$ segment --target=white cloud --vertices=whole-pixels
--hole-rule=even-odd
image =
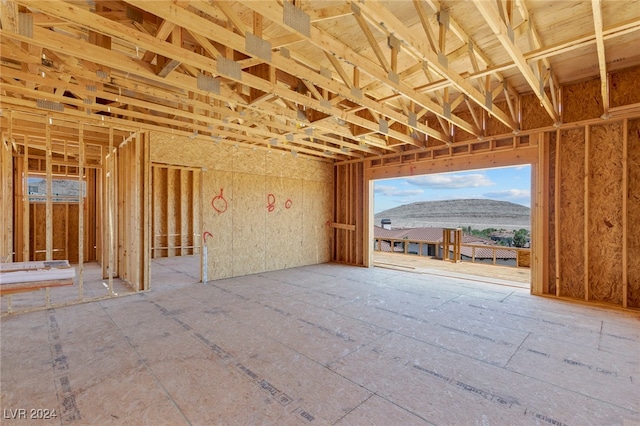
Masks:
[[[461,175],[449,174],[438,174],[412,177],[406,178],[406,181],[411,184],[418,186],[426,187],[430,189],[450,189],[473,188],[491,186],[496,184],[483,174],[475,173],[477,174],[465,174]]]
[[[391,197],[400,197],[415,196],[420,195],[424,193],[424,191],[420,189],[412,190],[406,190],[400,189],[394,186],[382,185],[375,185],[374,192],[380,194]]]
[[[492,199],[530,199],[530,190],[514,189],[510,189],[508,190],[503,190],[490,192],[483,194],[486,197]]]

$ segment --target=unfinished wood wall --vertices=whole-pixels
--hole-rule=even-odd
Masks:
[[[549,175],[549,201],[558,229],[551,225],[547,240],[549,250],[555,250],[559,264],[549,264],[547,293],[590,301],[603,302],[628,307],[640,307],[640,264],[637,260],[639,244],[639,222],[640,198],[638,180],[640,176],[640,148],[638,130],[638,119],[619,119],[591,123],[559,131],[555,143],[550,143],[546,157],[551,165],[558,164],[556,172]],[[554,284],[554,276],[560,277]]]
[[[458,132],[451,147],[430,147],[412,152],[386,155],[365,160],[364,179],[360,176],[359,161],[336,164],[335,171],[334,261],[372,266],[371,254],[367,252],[372,216],[369,200],[372,195],[370,180],[521,164],[532,164],[532,194],[536,194],[534,210],[540,217],[536,218],[534,229],[544,234],[533,238],[543,249],[534,248],[532,292],[640,309],[640,160],[640,92],[637,87],[640,67],[609,73],[611,106],[608,116],[604,117],[599,79],[563,85],[558,93],[563,106],[563,123],[554,125],[533,94],[521,96],[518,103],[522,116],[522,132],[518,136],[498,133],[506,131],[499,123],[486,122],[484,139]],[[358,222],[362,216],[365,224],[363,232],[359,234]],[[486,120],[482,111],[475,111]],[[360,207],[366,210],[361,216]]]
[[[628,187],[626,235],[627,239],[627,286],[628,307],[640,307],[640,119],[628,120],[627,127],[627,165],[628,169],[627,182]]]
[[[202,203],[202,228],[195,233],[201,240],[207,257],[204,270],[207,281],[330,261],[330,228],[326,225],[332,221],[333,166],[329,163],[277,151],[236,147],[223,142],[217,144],[209,140],[185,138],[159,132],[151,132],[151,161],[161,163],[201,168],[202,191],[197,201]]]
[[[361,243],[364,237],[366,224],[365,217],[368,213],[365,202],[366,197],[365,188],[364,163],[351,163],[335,167],[335,187],[334,202],[335,208],[333,228],[333,240],[332,249],[334,261],[344,263],[356,265],[364,265],[367,254],[364,250],[366,246]]]
[[[149,158],[149,139],[147,133],[139,133],[118,147],[114,160],[109,167],[109,172],[117,177],[114,189],[107,204],[116,203],[116,214],[117,230],[111,231],[116,234],[117,248],[115,252],[117,266],[117,275],[122,279],[131,284],[136,291],[149,289],[151,230],[150,222],[151,210],[151,179],[150,175],[151,169]]]
[[[0,211],[0,262],[13,261],[13,157],[13,147],[10,135],[10,132],[3,131],[0,147],[0,197],[2,197]]]

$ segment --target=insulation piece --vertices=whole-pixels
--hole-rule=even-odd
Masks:
[[[24,13],[19,13],[18,18],[18,33],[23,36],[33,38],[33,15]]]
[[[197,80],[197,85],[198,89],[206,91],[217,94],[220,94],[220,85],[219,80],[210,76],[200,73],[198,73]]]
[[[294,138],[294,135],[291,133],[290,133],[285,136],[287,141],[292,142],[293,142]]]
[[[38,108],[47,109],[53,111],[63,112],[64,110],[64,105],[59,102],[50,101],[39,99],[37,100],[36,101],[36,107]]]
[[[218,54],[217,61],[217,73],[225,76],[235,80],[242,80],[242,69],[240,63],[224,57]]]
[[[249,32],[245,32],[245,48],[250,54],[271,63],[272,57],[272,47],[271,43]]]
[[[290,58],[290,52],[287,48],[283,47],[281,47],[280,50],[281,57],[282,56],[286,58]]]
[[[284,2],[283,17],[283,23],[288,26],[307,37],[310,37],[310,16],[306,13],[291,3],[287,1]]]

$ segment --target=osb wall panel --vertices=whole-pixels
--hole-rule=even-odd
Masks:
[[[68,260],[72,263],[77,263],[79,258],[78,253],[79,242],[78,233],[78,204],[57,203],[53,203],[52,206],[53,251],[52,256],[54,260]],[[37,260],[46,260],[46,203],[30,203],[30,237],[29,246],[31,251],[30,255],[30,259]],[[87,222],[85,217],[85,226],[87,226]]]
[[[563,130],[561,134],[559,156],[560,176],[555,176],[560,182],[560,208],[559,227],[560,239],[559,243],[561,296],[584,298],[585,294],[584,281],[584,252],[585,248],[584,227],[584,182],[585,136],[584,127],[579,129]]]
[[[500,135],[511,133],[514,131],[493,116],[492,116],[487,119],[487,135],[491,136]],[[506,101],[504,100],[494,102],[494,109],[497,108],[503,112],[509,117],[511,117],[510,111]]]
[[[166,169],[155,167],[152,178],[153,210],[153,225],[152,248],[168,247],[167,237],[164,231],[167,227],[167,217],[168,217],[166,193],[167,183],[167,174]],[[167,249],[158,249],[153,251],[153,256],[167,256]]]
[[[231,146],[232,151],[233,171],[240,173],[246,173],[262,175],[266,175],[266,152],[262,150],[259,151],[247,148]]]
[[[52,206],[53,251],[52,255],[54,260],[64,260],[67,256],[67,246],[66,242],[68,226],[68,211],[65,204],[54,204]],[[43,232],[40,234],[46,239]]]
[[[232,183],[234,190],[232,202],[234,211],[232,229],[233,240],[232,245],[233,275],[238,276],[266,271],[265,247],[266,241],[265,227],[266,223],[266,205],[267,193],[263,176],[234,173]]]
[[[320,182],[312,181],[304,181],[304,194],[302,207],[304,216],[302,250],[300,250],[300,263],[305,265],[329,262],[331,254],[330,243],[330,231],[329,224],[331,220],[333,212],[333,188],[330,188]]]
[[[640,231],[640,188],[640,119],[628,121],[628,139],[627,144],[628,166],[627,230],[628,268],[627,267],[628,279],[628,287],[627,294],[629,307],[633,307],[640,308]]]
[[[68,207],[67,234],[67,249],[66,258],[72,263],[77,263],[79,259],[79,204],[69,204]],[[87,227],[88,224],[85,216],[84,227]],[[85,249],[87,248],[86,237],[85,238]],[[54,235],[58,231],[54,229]]]
[[[233,173],[220,171],[207,171],[202,173],[203,185],[203,198],[202,202],[203,216],[203,226],[201,234],[202,242],[207,248],[207,255],[208,279],[210,280],[233,277],[233,259],[231,249],[233,242],[233,236],[232,227],[234,215],[234,206],[233,202],[234,196]]]
[[[600,83],[600,78],[571,84],[564,85],[562,91],[563,113],[562,122],[569,123],[589,119],[597,118],[603,115],[602,97]]]
[[[640,103],[640,90],[638,90],[638,81],[640,81],[640,67],[633,68],[612,72],[610,76],[611,107],[615,107],[637,103]]]
[[[552,126],[554,124],[553,120],[545,109],[540,103],[538,97],[534,94],[521,95],[521,113],[522,121],[521,126],[523,130],[535,129]]]
[[[170,168],[167,170],[168,178],[167,176],[168,185],[166,189],[167,193],[167,200],[168,218],[175,218],[175,220],[168,220],[167,236],[168,246],[168,255],[169,257],[178,255],[176,246],[180,244],[176,241],[177,236],[180,232],[180,225],[182,220],[180,206],[178,203],[180,186],[180,172],[178,169]]]
[[[203,196],[201,201],[203,222],[202,230],[196,230],[207,246],[207,278],[211,280],[309,264],[329,261],[330,242],[330,230],[325,224],[332,219],[333,165],[278,150],[256,150],[183,137],[159,132],[151,132],[151,160],[155,162],[205,168],[202,174]],[[271,213],[268,209],[271,199],[270,194],[276,199]]]
[[[189,200],[192,200],[191,185],[191,171],[177,170],[179,177],[179,205],[176,207],[180,209],[182,220],[180,228],[179,226],[176,232],[180,234],[177,238],[177,244],[182,247],[186,247],[190,246],[190,226],[192,222],[192,211],[190,208]],[[180,252],[182,254],[187,254],[189,251],[183,248]]]
[[[461,129],[456,126],[454,136],[454,142],[474,140],[478,137]],[[458,117],[467,122],[475,125],[472,115],[469,111],[465,105],[463,110],[457,111],[455,113]],[[480,120],[482,115],[481,111],[473,111],[476,113],[476,117]],[[437,129],[440,130],[440,125]]]
[[[589,160],[589,222],[588,227],[589,295],[590,299],[618,304],[622,303],[622,210],[622,122],[590,127]]]
[[[548,236],[547,240],[548,266],[547,274],[548,284],[548,294],[556,295],[556,246],[555,235],[556,223],[555,216],[556,210],[555,201],[556,179],[556,164],[557,160],[556,155],[557,151],[556,132],[549,132],[549,149],[548,153],[549,169],[549,186],[548,191],[549,197],[547,201],[548,209]]]
[[[264,202],[262,214],[265,218],[265,226],[266,242],[265,246],[266,264],[266,270],[278,270],[300,265],[299,256],[302,247],[303,233],[302,235],[304,209],[303,204],[303,181],[299,179],[290,179],[271,176],[266,176],[265,181],[265,193],[263,197]]]

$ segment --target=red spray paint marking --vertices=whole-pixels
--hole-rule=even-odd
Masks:
[[[285,203],[285,207],[286,209],[290,209],[292,205],[292,201],[291,199],[287,199]]]
[[[207,237],[209,237],[213,238],[213,235],[209,232],[207,231],[203,233],[203,239],[206,244]]]
[[[273,212],[275,208],[275,196],[272,194],[268,194],[267,199],[268,204],[267,207],[268,212]]]
[[[223,195],[223,188],[221,188],[219,194],[213,197],[211,203],[212,207],[216,212],[220,214],[225,212],[228,208],[228,204],[226,200]]]

